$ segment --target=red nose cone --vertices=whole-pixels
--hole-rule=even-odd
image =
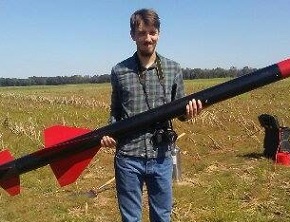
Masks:
[[[281,74],[283,78],[286,78],[290,76],[290,59],[288,59],[283,61],[282,61],[277,64],[280,70]]]

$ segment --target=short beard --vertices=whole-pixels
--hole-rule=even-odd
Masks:
[[[141,56],[146,57],[150,57],[155,53],[155,49],[157,47],[154,47],[154,49],[151,51],[139,50],[141,49],[138,50]]]

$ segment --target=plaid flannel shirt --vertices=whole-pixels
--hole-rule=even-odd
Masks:
[[[113,122],[128,118],[145,111],[162,105],[165,103],[170,102],[172,98],[172,91],[174,84],[176,88],[176,92],[173,98],[178,99],[184,96],[184,86],[181,68],[179,64],[162,56],[157,53],[157,58],[159,59],[164,79],[158,79],[158,67],[156,63],[147,69],[142,69],[142,75],[140,75],[140,67],[138,58],[136,52],[133,56],[119,63],[111,69],[111,85],[112,85],[110,122],[113,123]],[[117,140],[117,152],[118,152],[124,155],[137,157],[156,158],[162,156],[170,156],[170,151],[169,147],[154,147],[151,139],[153,134],[152,129],[146,129],[148,130],[131,134],[123,138]]]

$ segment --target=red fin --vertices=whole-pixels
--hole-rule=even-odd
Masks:
[[[73,138],[87,133],[91,131],[90,129],[80,128],[72,127],[57,125],[45,129],[44,131],[45,141],[45,147],[53,146],[54,145],[65,141]]]
[[[61,187],[69,184],[75,182],[76,180],[88,165],[93,157],[95,156],[98,151],[100,147],[93,147],[95,148],[88,149],[78,154],[72,155],[66,158],[62,159],[50,164],[51,167]],[[85,134],[91,131],[88,129],[79,128],[63,126],[53,126],[45,130],[45,146],[49,148],[51,146],[84,134]]]
[[[20,193],[20,180],[19,176],[15,176],[7,179],[0,180],[0,186],[7,192],[12,196],[16,195]],[[13,156],[11,154],[8,150],[5,150],[0,152],[0,163],[1,165],[14,160]],[[6,170],[8,171],[10,169],[5,169],[4,169],[0,167],[1,175],[2,173],[5,174],[5,173]],[[6,175],[2,175],[4,176]]]
[[[61,160],[51,164],[50,165],[61,187],[72,183],[76,181],[77,179],[88,165],[93,157],[95,156],[99,149],[98,147],[95,147],[84,151],[83,152],[76,155],[69,156],[68,158]]]

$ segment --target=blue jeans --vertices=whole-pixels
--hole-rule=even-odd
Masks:
[[[148,159],[140,157],[130,157],[117,154],[115,157],[115,169],[116,187],[119,206],[123,222],[139,222],[142,218],[142,194],[143,184],[145,183],[147,187],[149,206],[149,214],[151,222],[169,222],[172,208],[172,161],[171,157],[167,157],[154,159]]]

